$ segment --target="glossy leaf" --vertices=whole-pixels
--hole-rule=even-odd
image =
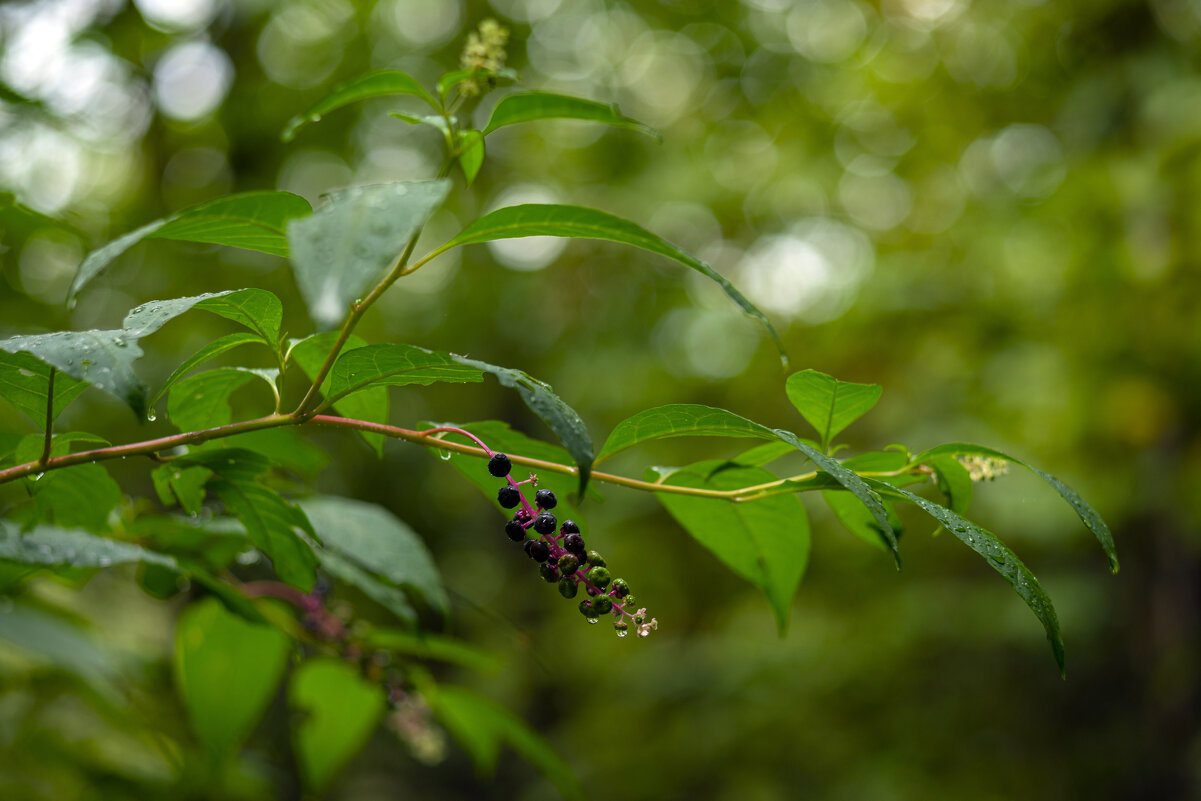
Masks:
[[[783,348],[776,331],[764,314],[752,304],[727,280],[706,263],[632,222],[596,209],[577,206],[546,204],[528,204],[501,208],[477,219],[427,258],[460,245],[480,243],[502,239],[535,236],[554,236],[606,240],[630,245],[671,259],[701,273],[717,283],[729,297],[747,313],[760,321],[765,327],[783,356]]]
[[[321,568],[337,582],[352,586],[393,614],[399,619],[411,625],[416,625],[418,618],[418,614],[403,591],[389,584],[361,567],[355,562],[337,552],[324,549],[318,552]]]
[[[449,604],[439,573],[427,548],[419,536],[397,517],[381,506],[336,496],[320,496],[303,500],[300,505],[327,549],[336,552],[361,568],[409,591],[416,591],[432,607],[443,613],[447,613]]]
[[[310,316],[321,330],[333,329],[348,315],[351,303],[365,295],[387,272],[404,250],[408,242],[446,198],[450,188],[448,179],[382,184],[348,188],[329,194],[327,203],[310,216],[289,223],[287,231],[296,281],[309,309]]]
[[[278,688],[292,648],[289,638],[275,627],[253,624],[227,611],[218,600],[210,598],[191,605],[180,616],[176,630],[174,669],[176,684],[194,731],[209,752],[218,758],[231,756],[245,740],[266,710]]]
[[[392,344],[375,344],[348,350],[341,355],[331,370],[326,391],[327,402],[336,406],[340,400],[370,387],[386,386],[427,385],[437,382],[482,382],[484,373],[478,368],[463,364],[450,354],[432,351],[412,345]]]
[[[783,494],[745,503],[658,492],[657,497],[686,531],[738,575],[763,590],[772,606],[781,636],[787,630],[791,602],[807,565],[810,547],[810,531],[804,507],[796,496]],[[720,490],[729,490],[771,482],[777,477],[765,469],[720,461],[706,461],[672,472],[662,483],[676,486]]]
[[[850,532],[864,541],[883,550],[889,550],[888,536],[880,530],[879,525],[871,513],[856,497],[845,491],[837,490],[824,490],[821,495],[840,523]],[[892,504],[883,501],[894,537],[900,537],[903,525]]]
[[[282,302],[272,293],[258,288],[248,288],[221,294],[198,303],[196,307],[229,319],[244,326],[259,336],[265,343],[274,348],[280,342],[282,315]]]
[[[808,369],[792,374],[786,382],[786,391],[789,399],[806,420],[818,433],[824,449],[828,447],[834,437],[875,405],[882,392],[882,387],[874,384],[860,384],[841,381],[819,371]]]
[[[163,385],[150,401],[147,408],[152,409],[167,391],[182,378],[198,366],[219,355],[246,344],[261,343],[261,339],[257,334],[249,332],[236,332],[218,338],[202,348],[178,366],[166,380]]]
[[[522,92],[505,96],[496,105],[483,132],[486,136],[501,127],[519,123],[548,119],[569,119],[593,121],[640,132],[659,140],[663,139],[661,134],[645,124],[621,114],[617,106],[580,98],[544,92]]]
[[[975,455],[998,459],[1025,467],[1051,485],[1056,491],[1074,510],[1088,529],[1093,533],[1102,547],[1109,561],[1111,571],[1116,574],[1120,568],[1112,533],[1099,514],[1072,489],[1056,477],[1007,454],[987,447],[966,443],[952,443],[930,449],[914,457],[913,464],[928,463],[931,458],[942,455],[965,456]]]
[[[518,716],[492,700],[461,687],[442,685],[429,694],[433,711],[442,724],[467,752],[479,772],[486,775],[494,773],[499,761],[502,746],[507,745],[544,775],[565,799],[585,799],[584,791],[571,769],[557,752]]]
[[[23,564],[51,567],[102,568],[120,564],[133,563],[155,564],[178,570],[178,566],[172,557],[151,551],[135,544],[98,536],[81,530],[44,525],[23,533],[15,527],[0,521],[0,559]]]
[[[400,112],[390,112],[389,116],[399,119],[411,125],[426,125],[436,129],[445,136],[449,136],[451,132],[451,128],[447,123],[447,119],[439,115],[434,114],[424,115],[413,115]]]
[[[47,413],[49,385],[51,366],[26,353],[21,352],[11,353],[0,350],[0,396],[26,415],[41,427],[45,425]],[[73,378],[67,374],[56,371],[54,382],[54,407],[52,419],[56,419],[66,407],[87,388],[87,383]]]
[[[148,224],[113,241],[90,253],[80,265],[69,291],[71,305],[85,285],[128,249],[145,239],[163,239],[224,245],[282,256],[288,256],[288,246],[284,231],[288,220],[309,215],[312,209],[306,200],[291,193],[279,191],[261,191],[232,195],[191,207],[166,218]]]
[[[29,477],[24,482],[33,500],[34,513],[38,522],[55,524],[65,527],[81,527],[93,531],[103,532],[109,529],[109,515],[121,501],[122,491],[102,465],[93,463],[77,465],[48,472],[40,478]],[[106,446],[108,442],[94,435],[82,432],[69,432],[53,436],[50,456],[60,456],[79,449],[75,445]],[[30,462],[40,458],[44,445],[44,437],[39,434],[24,437],[14,453],[16,463]]]
[[[313,481],[330,462],[330,454],[304,437],[295,426],[282,426],[246,432],[223,438],[222,443],[229,447],[242,448],[254,451],[269,457],[276,468],[290,472],[307,482]]]
[[[973,484],[969,473],[960,461],[951,455],[929,457],[927,463],[934,471],[939,490],[947,499],[947,506],[959,515],[967,514],[973,494]]]
[[[859,475],[786,430],[776,429],[775,434],[784,441],[788,442],[811,459],[815,464],[856,497],[870,512],[880,531],[884,533],[899,570],[900,560],[898,545],[881,498]]]
[[[243,524],[251,541],[270,558],[280,579],[305,591],[311,590],[315,582],[317,558],[309,544],[297,534],[298,529],[315,537],[312,527],[301,509],[283,499],[279,494],[258,482],[257,477],[271,468],[271,461],[262,455],[242,449],[227,448],[191,452],[176,459],[179,464],[203,466],[214,473],[207,486]]]
[[[167,463],[151,471],[151,478],[160,501],[165,505],[170,506],[178,503],[187,514],[194,515],[199,513],[206,493],[205,485],[212,474],[206,467],[183,467],[174,463]]]
[[[500,669],[501,661],[498,657],[455,638],[422,632],[412,632],[393,629],[374,629],[365,635],[364,642],[370,647],[409,657],[452,664],[489,674],[494,673]]]
[[[386,424],[388,419],[389,399],[386,386],[375,386],[358,391],[344,397],[333,403],[333,409],[339,414],[348,418]],[[289,352],[288,358],[294,361],[311,381],[318,373],[337,337],[336,331],[311,336],[295,343]],[[366,432],[359,432],[363,439],[382,457],[383,445],[387,438],[381,434]],[[342,348],[341,358],[351,351],[365,346],[365,341],[352,335]],[[329,398],[329,389],[333,378],[331,369],[321,388],[324,396]]]
[[[736,463],[751,466],[763,466],[779,459],[791,453],[795,453],[795,449],[790,443],[778,441],[764,443],[751,448],[730,459]]]
[[[241,368],[218,368],[191,376],[177,383],[171,392],[168,401],[168,414],[173,423],[183,431],[194,431],[229,424],[232,420],[232,409],[229,401],[230,395],[245,384],[258,378],[266,382],[270,388],[274,386],[269,378],[255,371]]]
[[[581,498],[586,490],[593,460],[593,444],[589,433],[579,414],[553,392],[553,388],[521,371],[497,366],[458,355],[451,356],[461,364],[471,366],[496,377],[503,386],[516,389],[526,406],[545,422],[558,437],[572,457],[579,469],[578,491]]]
[[[669,437],[692,436],[752,437],[774,440],[778,438],[776,434],[770,429],[726,410],[697,404],[672,404],[646,410],[624,420],[613,429],[596,459],[597,465],[626,449],[650,440]]]
[[[380,70],[365,74],[339,86],[303,113],[291,119],[282,133],[283,142],[291,142],[299,130],[310,123],[320,121],[324,115],[355,102],[372,98],[390,96],[415,96],[425,100],[435,111],[439,107],[434,98],[411,76],[398,70]]]
[[[1064,650],[1057,615],[1050,599],[1033,574],[1016,555],[991,532],[930,500],[874,479],[867,479],[870,485],[882,493],[905,500],[921,508],[974,551],[986,559],[990,566],[1007,580],[1043,625],[1061,674],[1064,672]]]
[[[363,679],[355,667],[341,660],[330,658],[317,658],[305,662],[293,674],[288,691],[289,705],[298,716],[298,722],[293,727],[294,746],[304,784],[311,792],[320,793],[365,744],[381,719],[385,708],[384,694],[378,686]]]
[[[478,130],[466,130],[460,136],[458,146],[459,155],[458,160],[468,186],[473,183],[485,159],[485,146],[484,135]]]

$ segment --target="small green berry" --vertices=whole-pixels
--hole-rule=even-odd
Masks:
[[[593,607],[593,599],[585,599],[580,602],[578,607],[580,611],[586,618],[593,619],[598,616]]]
[[[490,459],[488,463],[488,470],[491,475],[498,478],[502,478],[508,475],[511,471],[512,467],[511,460],[504,453],[495,453]]]
[[[612,582],[612,586],[614,594],[617,598],[625,598],[630,592],[627,582],[621,578],[615,578]]]
[[[588,580],[596,587],[603,592],[607,588],[611,581],[610,574],[606,567],[600,566],[594,566],[588,571],[587,576]]]
[[[598,615],[602,615],[611,611],[613,607],[611,599],[607,596],[599,596],[592,599],[592,608]]]
[[[578,570],[579,564],[578,558],[573,554],[568,553],[561,556],[558,560],[558,567],[564,576],[568,576],[573,574]]]
[[[560,594],[567,599],[573,598],[577,595],[579,586],[577,582],[569,577],[565,576],[559,580],[558,587]]]
[[[596,566],[603,567],[607,565],[603,557],[597,552],[593,550],[594,551],[588,551],[586,562],[590,565],[596,567]]]
[[[539,566],[539,572],[544,581],[548,583],[556,583],[559,579],[559,573],[552,565],[545,563]]]
[[[623,606],[623,607],[627,609],[632,608],[636,608],[636,600],[634,595],[631,594],[620,600]]]

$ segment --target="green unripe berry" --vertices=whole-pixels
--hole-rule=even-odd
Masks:
[[[578,607],[581,613],[587,618],[594,619],[598,616],[593,607],[593,599],[585,599],[580,602]]]
[[[586,560],[589,565],[594,567],[598,566],[602,567],[606,566],[606,562],[602,556],[596,551],[592,550],[593,551],[588,551]]]
[[[607,596],[599,596],[592,599],[592,607],[595,613],[602,615],[611,611],[613,607],[611,599]]]
[[[603,592],[609,585],[611,580],[609,572],[606,567],[600,566],[594,566],[588,571],[587,576],[588,580],[596,587]]]
[[[635,609],[637,608],[636,603],[636,598],[632,593],[621,600],[621,604],[628,610],[632,608]]]
[[[556,583],[559,579],[558,571],[553,566],[548,563],[545,563],[539,566],[539,572],[544,581],[548,583]]]
[[[567,599],[573,598],[577,595],[579,586],[577,582],[566,576],[559,580],[558,587],[560,594]]]
[[[612,582],[612,587],[614,591],[614,595],[618,598],[625,598],[630,592],[627,582],[621,578],[615,578]]]
[[[569,576],[575,573],[579,567],[579,558],[573,554],[568,553],[562,555],[558,561],[558,567],[564,576]]]

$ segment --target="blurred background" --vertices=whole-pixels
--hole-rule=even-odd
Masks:
[[[292,335],[312,332],[284,260],[237,250],[148,241],[129,252],[67,312],[61,299],[86,252],[148,221],[229,192],[281,188],[311,200],[338,186],[432,177],[440,161],[438,134],[387,116],[410,101],[387,99],[340,110],[282,145],[282,126],[339,82],[372,68],[402,68],[428,84],[456,65],[465,34],[488,16],[512,29],[509,61],[529,87],[611,101],[664,133],[664,142],[581,122],[515,126],[491,135],[481,177],[434,218],[421,249],[442,242],[481,211],[521,202],[578,202],[630,218],[709,261],[769,314],[781,331],[795,366],[885,386],[882,402],[845,436],[855,449],[968,441],[998,447],[1060,476],[1094,504],[1115,530],[1123,571],[1111,578],[1099,548],[1066,505],[1032,475],[1016,472],[978,489],[973,516],[1016,549],[1057,602],[1067,647],[1067,682],[1060,680],[1038,623],[989,565],[918,517],[906,517],[905,571],[840,528],[816,497],[808,501],[814,548],[786,637],[778,638],[766,599],[689,540],[651,496],[611,487],[586,508],[586,532],[661,623],[656,637],[635,643],[589,626],[508,547],[492,504],[430,452],[394,443],[381,464],[357,438],[323,432],[311,438],[331,453],[317,488],[387,505],[426,537],[455,599],[454,632],[504,658],[500,674],[455,676],[529,719],[570,761],[594,799],[1201,799],[1201,553],[1201,281],[1201,4],[1192,0],[730,0],[439,0],[8,0],[0,15],[0,334],[112,326],[144,300],[256,285],[281,295]],[[713,286],[673,263],[605,243],[526,239],[455,250],[394,287],[358,329],[361,336],[460,352],[540,376],[583,415],[599,444],[618,420],[662,402],[706,403],[801,432],[772,343]],[[98,573],[77,594],[48,579],[27,590],[59,602],[95,633],[96,655],[0,647],[0,778],[18,798],[216,797],[203,774],[178,768],[189,737],[169,676],[173,621],[186,599],[152,600],[120,570]],[[335,785],[331,798],[550,798],[554,792],[525,762],[506,756],[494,780],[476,779],[457,746],[416,755],[384,727]],[[535,438],[553,438],[509,392],[491,384],[408,389],[393,395],[393,421],[502,419]],[[245,752],[250,797],[294,797],[283,706],[273,709]],[[59,420],[122,442],[173,431],[167,421],[141,424],[109,397],[91,390]],[[226,327],[195,315],[148,340],[141,371],[151,384]],[[613,470],[638,477],[646,464],[679,464],[737,452],[723,440],[670,440],[615,460]],[[154,498],[144,463],[111,467],[128,492]],[[120,703],[89,690],[79,664],[122,687]],[[2,408],[4,430],[34,431],[11,407]],[[240,413],[261,414],[263,399],[247,392]]]

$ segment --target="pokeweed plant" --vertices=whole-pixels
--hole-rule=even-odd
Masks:
[[[449,611],[446,592],[418,535],[380,505],[318,494],[276,479],[290,459],[270,430],[333,427],[359,432],[379,454],[390,439],[469,457],[451,463],[513,515],[496,528],[516,543],[590,622],[609,618],[618,635],[648,636],[659,624],[598,552],[587,549],[578,519],[590,481],[653,493],[686,531],[730,569],[765,592],[782,633],[808,558],[810,533],[802,497],[817,493],[847,530],[900,561],[898,504],[916,505],[1001,574],[1041,622],[1062,673],[1064,649],[1053,604],[1033,574],[995,534],[965,518],[976,482],[997,476],[1011,463],[1031,469],[1071,505],[1118,571],[1112,535],[1100,516],[1062,481],[1005,453],[970,443],[947,444],[915,454],[902,445],[840,458],[837,436],[878,402],[882,389],[806,369],[788,376],[783,391],[814,432],[810,438],[707,405],[674,404],[642,411],[616,425],[598,452],[581,417],[547,384],[521,371],[409,343],[366,343],[353,335],[359,321],[391,286],[455,247],[507,238],[547,236],[605,239],[666,257],[713,280],[780,345],[768,319],[712,267],[633,222],[591,207],[526,203],[478,216],[447,242],[422,255],[414,252],[424,225],[451,193],[456,166],[467,188],[485,164],[487,136],[505,126],[555,118],[587,120],[657,137],[657,133],[608,104],[535,90],[503,95],[481,127],[468,126],[472,103],[517,76],[504,66],[505,29],[486,21],[467,43],[460,69],[443,75],[432,90],[399,70],[375,71],[341,86],[286,126],[285,142],[338,108],[369,98],[406,95],[425,104],[425,114],[395,113],[405,123],[437,128],[446,148],[441,170],[431,179],[334,190],[317,210],[287,191],[252,192],[225,197],[148,224],[88,254],[71,285],[69,303],[115,259],[145,238],[211,243],[287,257],[316,332],[296,340],[285,335],[279,298],[254,287],[144,303],[128,313],[119,329],[16,335],[0,341],[0,396],[42,428],[41,433],[2,436],[0,483],[21,482],[25,493],[0,519],[0,589],[11,594],[35,571],[90,571],[137,562],[143,589],[162,598],[175,594],[187,579],[205,596],[186,607],[177,623],[176,684],[199,744],[217,761],[235,755],[279,688],[291,656],[305,655],[288,680],[287,702],[306,715],[294,729],[293,744],[303,783],[320,793],[386,715],[420,758],[440,751],[438,720],[486,772],[495,766],[502,743],[528,758],[568,797],[581,791],[564,762],[516,716],[484,697],[437,680],[430,662],[486,667],[492,658],[426,624]],[[527,438],[501,423],[389,425],[388,387],[483,381],[489,375],[513,390],[559,439],[560,446]],[[189,356],[152,395],[134,370],[144,340],[172,319],[198,309],[225,318],[237,327]],[[114,445],[95,432],[56,432],[55,420],[89,385],[121,399],[139,416],[153,421],[162,406],[179,433]],[[624,476],[594,469],[619,453],[652,440],[689,436],[760,440],[739,456]],[[158,502],[127,503],[103,463],[134,456],[147,456]],[[339,583],[356,588],[395,618],[392,627],[349,622],[330,595]],[[265,415],[234,421],[229,396],[245,384],[264,385]],[[199,368],[233,349],[267,349],[275,366]],[[807,472],[779,477],[767,465],[798,450],[812,466]],[[243,580],[244,564],[266,558],[274,577]]]

